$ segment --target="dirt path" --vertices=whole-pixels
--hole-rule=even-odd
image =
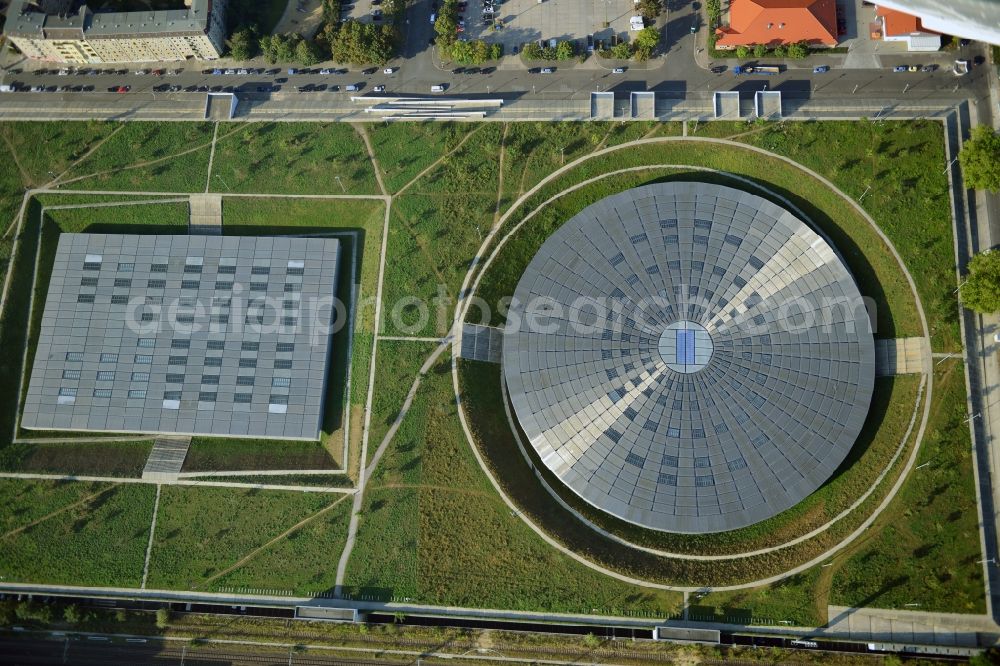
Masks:
[[[18,157],[17,152],[11,143],[6,133],[3,134],[3,139],[8,148],[13,160],[21,175],[22,183],[27,186],[31,186],[34,185],[33,181],[31,177],[21,164]]]
[[[503,195],[504,177],[504,167],[506,150],[505,141],[507,137],[509,124],[505,122],[500,146],[498,180],[496,204],[492,226],[496,226],[500,217],[500,209]]]
[[[331,510],[347,499],[348,495],[345,495],[324,508],[300,521],[287,530],[258,547],[248,553],[232,565],[208,578],[195,587],[201,587],[237,569],[261,552],[276,543],[284,539],[310,522]]]
[[[27,524],[9,531],[1,536],[0,539],[5,539],[25,531],[35,526],[65,512],[85,504],[118,487],[120,484],[116,483],[98,492],[87,496],[73,503],[64,506],[50,513]]]
[[[480,125],[469,131],[459,142],[456,146],[436,160],[430,165],[424,169],[402,187],[395,195],[399,197],[403,192],[446,159],[454,154],[484,125]]]
[[[216,141],[217,137],[213,136],[213,140],[188,149],[159,158],[140,162],[122,167],[95,172],[68,179],[59,183],[61,185],[65,185],[87,179],[109,174],[114,174],[155,165],[179,157],[194,153],[200,150],[211,147]],[[234,133],[244,128],[238,126],[237,128],[223,135],[223,139]]]
[[[380,167],[379,166],[371,143],[370,138],[364,125],[360,123],[351,123],[351,125],[359,135],[363,141],[365,146],[380,190],[383,196],[390,196],[384,183]]]

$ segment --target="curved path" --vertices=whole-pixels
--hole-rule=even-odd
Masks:
[[[499,251],[524,220],[511,230],[490,251],[490,246],[504,224],[526,200],[552,181],[589,160],[606,154],[639,146],[672,142],[688,142],[714,144],[753,152],[779,160],[813,177],[848,202],[867,222],[889,249],[906,278],[916,305],[924,338],[930,335],[922,304],[913,279],[896,249],[882,230],[861,206],[820,174],[786,157],[755,147],[732,141],[697,137],[658,137],[638,140],[599,150],[577,159],[550,174],[518,198],[486,236],[464,279],[455,311],[452,332],[457,331],[464,320],[482,276]],[[894,498],[914,466],[924,434],[930,410],[933,386],[933,375],[927,375],[922,386],[926,387],[924,407],[916,444],[891,489],[875,509],[858,528],[838,543],[818,556],[783,573],[746,583],[716,587],[671,585],[643,580],[622,574],[591,561],[561,544],[521,512],[504,490],[486,464],[474,440],[463,409],[458,411],[463,431],[481,468],[506,505],[548,544],[587,567],[624,582],[651,588],[687,592],[711,590],[722,591],[746,589],[778,582],[813,567],[848,546],[869,528]],[[460,394],[457,361],[452,357],[453,388],[457,398]]]

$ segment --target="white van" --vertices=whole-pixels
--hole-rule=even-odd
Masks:
[[[346,91],[351,92],[355,92],[359,90],[359,86],[356,84],[348,84],[345,88]]]
[[[445,90],[445,86],[441,84],[436,84],[431,86],[431,92],[437,93],[440,92],[444,92]]]

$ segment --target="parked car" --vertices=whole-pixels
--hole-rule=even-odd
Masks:
[[[612,70],[612,73],[617,74],[621,74],[625,73],[626,69],[625,67],[617,67]]]
[[[346,91],[351,92],[355,92],[359,90],[361,85],[357,84],[348,84],[345,88]]]
[[[817,66],[813,68],[813,73],[824,73],[829,72],[830,68],[829,66],[825,65],[820,65],[822,66]]]
[[[325,68],[320,70],[320,74],[323,75],[331,75],[335,73],[335,70],[329,68]]]
[[[543,67],[545,68],[541,68],[540,73],[543,74],[552,74],[555,72],[555,68],[547,67]]]
[[[920,69],[918,65],[912,65],[908,66],[908,71],[911,72],[918,72],[919,70]]]
[[[140,69],[135,71],[135,75],[140,76],[148,75],[149,74],[149,70],[145,69]]]
[[[715,66],[711,68],[712,73],[720,74],[726,71],[727,70],[727,66],[723,65],[718,65],[720,66]]]
[[[385,86],[383,85],[377,85],[373,87],[373,92],[378,93],[384,93],[385,91]]]
[[[938,65],[934,64],[927,64],[929,65],[924,65],[921,69],[922,72],[931,72],[936,71]]]
[[[396,70],[398,68],[391,67],[387,67],[383,69],[383,73],[389,75],[393,74]]]
[[[163,76],[164,74],[164,70],[160,69],[156,69],[151,72],[153,76]]]
[[[436,84],[431,86],[431,92],[443,92],[447,89],[447,84]]]
[[[121,94],[129,92],[131,88],[127,85],[122,85],[117,88],[116,92]]]
[[[893,67],[893,72],[899,73],[902,72],[907,72],[908,70],[907,66],[903,65],[901,65]]]

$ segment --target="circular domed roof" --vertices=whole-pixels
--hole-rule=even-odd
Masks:
[[[515,416],[544,464],[571,489],[594,506],[620,518],[653,529],[691,533],[730,530],[758,522],[793,506],[821,485],[846,457],[865,421],[874,383],[874,341],[856,284],[832,248],[794,215],[761,198],[736,189],[703,183],[679,182],[638,187],[595,203],[568,221],[543,244],[518,283],[504,335],[503,371]]]

